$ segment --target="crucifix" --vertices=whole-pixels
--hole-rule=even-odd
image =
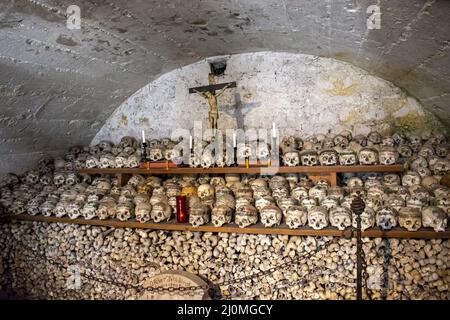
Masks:
[[[218,112],[218,108],[217,99],[226,89],[236,87],[236,82],[231,82],[219,84],[216,84],[214,74],[210,73],[208,76],[209,84],[208,86],[204,86],[192,88],[189,88],[189,93],[196,93],[198,94],[207,100],[210,107],[209,116],[209,120],[211,129],[216,130],[217,128]]]

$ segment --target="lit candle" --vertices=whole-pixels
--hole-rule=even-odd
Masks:
[[[193,140],[192,139],[192,135],[190,135],[189,146],[190,149],[192,149],[192,144]]]
[[[233,133],[233,146],[235,149],[237,141],[236,140],[237,136],[236,138],[236,133]]]
[[[276,138],[276,131],[275,122],[273,122],[272,135],[273,138]]]
[[[145,133],[143,129],[142,132],[142,142],[145,143]]]

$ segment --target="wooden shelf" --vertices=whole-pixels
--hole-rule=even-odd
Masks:
[[[137,174],[152,175],[169,175],[192,174],[224,174],[228,173],[247,174],[265,174],[272,175],[280,173],[306,173],[315,182],[320,179],[327,179],[333,187],[337,185],[337,173],[353,173],[376,172],[402,172],[404,169],[402,165],[397,165],[387,166],[381,165],[365,166],[359,165],[357,166],[315,166],[309,167],[305,166],[289,167],[284,166],[267,168],[268,167],[225,167],[221,168],[217,167],[207,169],[199,168],[182,167],[172,168],[153,168],[149,169],[129,168],[122,168],[102,169],[98,168],[92,169],[81,169],[80,173],[97,174],[116,174],[118,178],[120,187],[125,185],[130,177]]]
[[[149,169],[129,168],[122,168],[102,169],[98,168],[90,169],[82,169],[78,172],[92,174],[148,174],[163,175],[192,174],[223,174],[228,173],[251,174],[258,174],[267,172],[270,168],[275,173],[314,173],[318,174],[323,173],[353,173],[376,172],[401,172],[404,170],[403,165],[392,165],[390,166],[378,165],[368,166],[358,165],[356,166],[309,166],[286,167],[285,166],[266,168],[268,167],[222,167],[224,168],[215,167],[207,169],[199,168],[182,167],[172,168],[153,168]]]
[[[349,229],[342,231],[329,227],[322,230],[315,230],[308,227],[304,227],[297,229],[290,229],[285,225],[272,228],[265,228],[261,223],[245,228],[240,228],[234,224],[228,224],[221,227],[216,227],[211,224],[209,224],[195,228],[189,224],[185,223],[177,223],[175,220],[162,223],[141,223],[135,220],[127,221],[121,221],[113,219],[105,220],[94,219],[90,220],[80,219],[71,219],[67,217],[59,218],[56,217],[34,216],[23,214],[21,215],[12,215],[9,217],[13,220],[32,221],[54,223],[67,223],[85,225],[105,226],[109,227],[146,229],[176,231],[192,231],[211,232],[234,233],[260,234],[310,236],[320,236],[355,237],[356,233]],[[398,228],[388,231],[383,231],[378,228],[373,228],[362,232],[362,237],[378,238],[382,237],[393,238],[408,238],[431,239],[439,238],[446,239],[450,239],[450,228],[443,232],[435,232],[431,229],[427,228],[423,228],[418,231],[414,232],[407,231],[402,228]]]

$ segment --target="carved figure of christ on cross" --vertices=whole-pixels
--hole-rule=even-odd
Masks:
[[[214,75],[211,72],[208,76],[209,84],[208,86],[204,86],[192,88],[189,89],[189,93],[196,93],[200,95],[207,100],[210,107],[209,116],[209,120],[211,128],[215,131],[217,129],[218,113],[218,106],[217,99],[226,89],[236,87],[236,82],[232,82],[217,84],[216,83]]]

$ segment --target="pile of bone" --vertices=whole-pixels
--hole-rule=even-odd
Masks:
[[[435,176],[422,177],[417,171],[408,171],[401,177],[396,174],[366,174],[358,176],[344,175],[345,187],[330,186],[326,180],[319,180],[315,185],[305,176],[294,174],[275,175],[271,177],[251,175],[227,174],[223,176],[196,175],[177,176],[163,180],[159,177],[134,175],[124,187],[118,187],[116,178],[98,177],[89,182],[89,176],[82,182],[59,185],[38,183],[33,185],[27,182],[19,184],[17,176],[10,176],[9,185],[1,187],[0,202],[7,213],[37,215],[91,219],[117,219],[121,221],[136,220],[143,223],[151,221],[159,223],[173,219],[176,208],[176,195],[187,195],[189,211],[189,221],[195,228],[210,222],[217,227],[233,222],[243,229],[260,222],[266,227],[274,227],[284,223],[290,228],[295,229],[306,225],[316,230],[330,226],[342,230],[356,225],[356,215],[352,215],[351,204],[354,198],[359,195],[365,200],[366,207],[361,216],[363,231],[376,225],[386,231],[398,226],[414,232],[423,227],[429,227],[437,231],[446,231],[450,209],[450,189],[439,184]]]
[[[445,136],[441,134],[429,135],[406,135],[400,132],[396,132],[391,136],[383,136],[376,132],[372,132],[367,135],[357,135],[353,137],[352,132],[346,131],[334,136],[319,134],[303,139],[292,136],[282,138],[280,144],[280,151],[282,162],[285,166],[346,165],[372,165],[376,164],[389,165],[406,162],[410,157],[419,157],[426,160],[428,169],[437,174],[443,170],[447,170],[450,166],[448,155],[449,146]],[[138,142],[133,137],[125,136],[117,144],[107,141],[102,141],[96,145],[89,147],[72,147],[64,158],[55,159],[55,171],[71,171],[83,168],[133,168],[138,167],[141,161],[142,152]],[[188,164],[192,167],[208,167],[232,165],[234,161],[234,154],[230,155],[226,151],[226,143],[223,144],[224,152],[213,156],[211,152],[207,146],[214,141],[208,140],[202,141],[202,147],[190,155]],[[179,147],[175,148],[182,140],[174,141],[168,138],[148,140],[146,152],[149,161],[161,161],[165,160],[179,162],[181,158],[181,151]],[[270,155],[270,146],[263,141],[256,140],[237,144],[237,160],[246,158],[264,160],[268,159]]]
[[[0,226],[0,248],[7,246],[13,248],[8,268],[0,268],[0,279],[11,279],[9,285],[19,296],[44,299],[131,299],[140,297],[135,289],[92,280],[98,278],[124,284],[141,284],[153,275],[168,270],[183,270],[202,276],[216,284],[228,281],[233,283],[220,286],[221,296],[226,299],[355,299],[355,284],[356,272],[355,241],[347,239],[286,236],[188,232],[168,232],[131,229],[119,229],[78,225],[18,222]],[[363,239],[363,246],[367,260],[368,282],[375,299],[450,299],[449,291],[448,257],[450,246],[450,240],[431,240]],[[276,267],[307,254],[312,254],[307,258],[280,268]],[[274,271],[256,278],[239,279],[266,271],[274,267]],[[0,265],[6,265],[7,254],[2,249]],[[78,284],[73,281],[74,269],[81,275]],[[47,260],[60,263],[55,265]]]

